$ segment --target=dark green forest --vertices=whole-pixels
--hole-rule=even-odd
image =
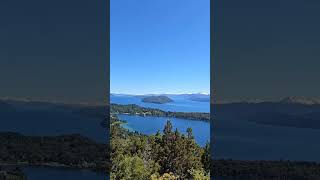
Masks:
[[[188,135],[181,134],[178,130],[174,130],[170,121],[167,122],[162,132],[147,136],[136,132],[131,132],[121,127],[121,122],[119,123],[117,116],[112,116],[111,123],[111,159],[112,163],[111,172],[111,179],[115,180],[126,179],[137,179],[141,180],[160,179],[194,179],[203,180],[210,179],[210,146],[208,143],[204,148],[195,143],[191,128],[186,129]]]
[[[194,120],[205,121],[209,122],[210,120],[210,115],[209,113],[191,112],[177,112],[163,111],[159,109],[142,107],[134,104],[125,105],[115,104],[111,104],[111,113],[114,114],[128,114],[133,115],[150,116],[167,117],[171,117],[187,119]]]
[[[25,165],[48,166],[55,166],[91,169],[97,171],[108,171],[110,166],[109,161],[109,146],[106,144],[99,144],[90,139],[77,134],[71,135],[64,135],[53,137],[24,136],[17,133],[4,133],[0,133],[0,164]]]
[[[171,102],[173,102],[173,100],[166,96],[148,96],[143,98],[142,97],[142,102],[150,103],[163,104]]]
[[[0,180],[25,180],[27,179],[23,172],[22,171],[20,167],[13,166],[5,167],[0,166]]]

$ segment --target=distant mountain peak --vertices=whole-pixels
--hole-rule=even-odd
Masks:
[[[293,96],[289,96],[291,97],[282,98],[284,99],[280,100],[280,103],[289,104],[300,104],[311,105],[320,104],[320,101],[319,100],[305,97]]]

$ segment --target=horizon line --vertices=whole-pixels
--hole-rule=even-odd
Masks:
[[[131,93],[115,92],[110,92],[110,95],[113,94],[131,95],[176,95],[191,94],[197,94],[210,95],[210,93],[204,92],[190,92],[174,93]]]

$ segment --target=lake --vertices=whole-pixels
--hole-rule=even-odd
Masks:
[[[159,117],[145,116],[147,117],[140,116],[122,115],[118,115],[121,120],[124,120],[128,122],[122,126],[131,131],[137,131],[141,133],[146,134],[148,135],[157,133],[158,130],[162,131],[168,119],[168,118],[164,117]],[[194,137],[195,137],[196,142],[202,146],[204,146],[206,142],[210,142],[210,125],[208,122],[198,121],[176,118],[169,118],[169,119],[172,123],[173,127],[173,129],[177,128],[181,133],[186,133],[187,128],[190,127],[192,128]]]
[[[289,127],[277,127],[275,126],[258,124],[234,117],[225,115],[221,115],[214,119],[213,135],[215,140],[214,151],[214,156],[217,158],[223,158],[227,159],[229,158],[241,160],[278,160],[282,159],[286,160],[307,161],[316,161],[320,162],[320,155],[319,157],[320,147],[319,141],[320,135],[320,130]]]
[[[52,104],[35,105],[30,103],[15,103],[11,105],[16,108],[15,111],[5,111],[4,109],[0,109],[0,118],[1,122],[0,131],[5,132],[16,132],[24,135],[39,136],[53,136],[76,133],[90,138],[101,143],[106,143],[107,134],[106,129],[101,126],[102,119],[86,116],[82,114],[74,112],[68,108],[58,107]],[[105,180],[108,176],[87,170],[72,169],[54,168],[30,167],[24,167],[24,172],[26,173],[28,180],[68,180],[72,179],[83,180]]]
[[[0,131],[7,131],[16,132],[20,133],[24,135],[39,136],[53,136],[67,134],[72,134],[76,133],[85,136],[102,143],[106,143],[106,138],[107,134],[106,129],[101,126],[102,118],[97,118],[85,116],[79,113],[76,113],[67,108],[46,107],[42,106],[39,107],[35,106],[25,107],[21,107],[17,105],[13,105],[18,109],[13,112],[4,112],[0,111],[0,118],[1,122]]]
[[[145,103],[141,101],[141,97],[132,96],[128,95],[112,95],[110,96],[112,104],[113,103],[122,104],[135,104],[144,107],[155,108],[160,109],[165,111],[186,112],[210,112],[210,103],[208,102],[203,102],[193,101],[186,99],[186,98],[175,95],[168,95],[168,97],[175,101],[173,102],[163,104]]]
[[[193,101],[189,100],[184,97],[177,95],[168,95],[174,102],[163,104],[145,103],[141,101],[141,97],[126,95],[111,95],[111,102],[119,104],[135,104],[144,107],[155,108],[160,109],[165,111],[186,112],[210,112],[210,102],[203,102]],[[169,118],[163,117],[145,117],[139,116],[119,115],[120,119],[126,120],[128,123],[122,126],[132,131],[137,131],[144,134],[155,134],[158,130],[162,131],[168,119]],[[204,146],[206,142],[210,141],[210,124],[207,122],[176,118],[170,118],[175,130],[177,127],[180,132],[185,133],[187,128],[189,127],[193,129],[193,134],[197,143]]]
[[[70,169],[68,168],[57,168],[37,167],[23,167],[22,170],[27,176],[28,180],[69,180],[73,179],[80,180],[107,180],[110,178],[107,175],[93,172],[89,170]]]
[[[233,110],[231,109],[227,112],[221,113],[218,105],[215,109],[216,118],[213,121],[214,127],[212,124],[212,135],[215,141],[215,145],[212,149],[215,158],[227,158],[242,160],[278,160],[283,159],[287,160],[308,161],[316,161],[320,162],[320,157],[317,152],[320,152],[320,144],[317,142],[320,137],[320,130],[309,129],[289,127],[279,127],[268,125],[259,124],[242,119],[232,114]],[[159,108],[163,110],[180,111],[190,112],[199,110],[205,112],[209,112],[209,105],[201,102],[191,102],[185,99],[175,100],[176,104],[160,104],[142,103],[140,98],[136,97],[120,96],[113,96],[111,99],[113,103],[119,103],[124,104],[133,103],[147,107]],[[140,117],[130,117],[124,120],[129,120],[128,128],[132,130],[137,130],[148,134],[155,133],[158,129],[162,130],[166,119],[159,119],[155,121],[144,119]],[[180,105],[180,102],[187,102],[186,106]],[[191,120],[180,121],[181,122],[187,124]],[[184,130],[186,126],[182,125],[180,129]],[[198,136],[196,130],[194,130],[195,136]],[[143,129],[144,125],[149,129]],[[185,109],[184,107],[189,107]]]

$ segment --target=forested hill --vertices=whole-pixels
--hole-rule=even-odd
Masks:
[[[115,104],[111,104],[111,113],[114,114],[128,114],[133,115],[150,116],[167,117],[171,117],[187,119],[194,120],[205,121],[209,122],[210,120],[210,115],[209,113],[191,112],[178,112],[164,111],[159,109],[142,107],[134,104],[125,105]]]
[[[4,132],[0,132],[0,164],[33,165],[56,166],[79,168],[84,168],[102,171],[106,172],[110,166],[109,159],[109,146],[106,144],[100,144],[87,138],[77,134],[56,136],[45,136],[41,137],[35,136],[24,136],[18,133]]]
[[[22,171],[21,168],[13,166],[0,166],[0,180],[27,180],[26,176],[25,175]]]
[[[173,102],[173,100],[166,96],[146,96],[148,97],[144,97],[142,100],[142,102],[148,103],[163,104],[171,102]]]

